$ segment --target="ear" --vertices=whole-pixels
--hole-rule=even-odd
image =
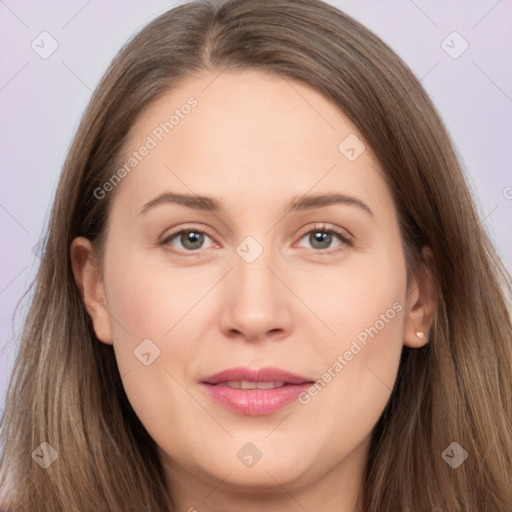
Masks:
[[[99,340],[107,344],[112,344],[112,332],[110,318],[100,269],[98,268],[97,261],[91,242],[86,238],[82,237],[78,237],[73,240],[70,249],[70,253],[74,277],[83,299],[85,307],[93,323],[93,327],[96,335]]]
[[[422,248],[422,260],[414,276],[410,279],[406,304],[405,321],[404,344],[409,347],[414,348],[419,348],[428,342],[433,323],[437,303],[436,292],[436,288],[432,273],[433,259],[432,251],[427,247]]]

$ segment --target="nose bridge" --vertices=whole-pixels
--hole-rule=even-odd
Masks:
[[[257,339],[263,337],[271,331],[287,331],[290,327],[291,315],[287,298],[282,284],[270,269],[275,267],[275,258],[271,250],[263,247],[249,237],[237,247],[233,262],[234,267],[226,286],[228,295],[224,303],[222,315],[222,328],[227,331],[236,331],[250,339]]]
[[[242,244],[238,247],[234,265],[235,266],[232,278],[234,282],[232,291],[237,300],[237,302],[247,308],[252,308],[255,315],[259,309],[259,314],[263,314],[264,310],[270,309],[278,297],[277,283],[275,277],[269,269],[272,265],[273,257],[269,248],[265,248],[259,255],[250,241]],[[247,253],[241,252],[248,247]]]

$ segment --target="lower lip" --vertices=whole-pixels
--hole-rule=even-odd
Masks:
[[[299,394],[311,386],[311,383],[297,384],[288,384],[279,388],[266,389],[262,390],[258,389],[244,390],[221,385],[214,385],[203,383],[201,385],[209,395],[216,401],[228,409],[240,414],[254,416],[266,415],[271,414],[277,411],[296,400]]]

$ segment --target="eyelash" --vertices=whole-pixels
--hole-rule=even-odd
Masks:
[[[351,238],[343,231],[333,227],[329,227],[324,224],[316,224],[314,227],[307,230],[299,236],[299,241],[307,235],[314,232],[321,232],[337,236],[341,242],[340,246],[332,249],[317,249],[319,250],[311,249],[312,251],[321,255],[332,255],[333,253],[337,253],[346,249],[346,247],[352,247],[353,245]],[[179,235],[190,232],[199,233],[208,236],[213,240],[213,237],[206,231],[202,227],[192,225],[186,228],[183,228],[168,235],[160,244],[165,247],[166,250],[176,254],[188,257],[192,257],[199,256],[200,249],[189,251],[176,250],[173,248],[169,248],[168,243]]]

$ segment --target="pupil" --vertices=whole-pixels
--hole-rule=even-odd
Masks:
[[[202,244],[204,237],[202,233],[190,232],[181,234],[181,242],[184,247],[192,250],[200,248]]]
[[[310,235],[310,240],[312,247],[322,249],[328,248],[332,240],[332,236],[330,233],[322,232],[315,232]]]

